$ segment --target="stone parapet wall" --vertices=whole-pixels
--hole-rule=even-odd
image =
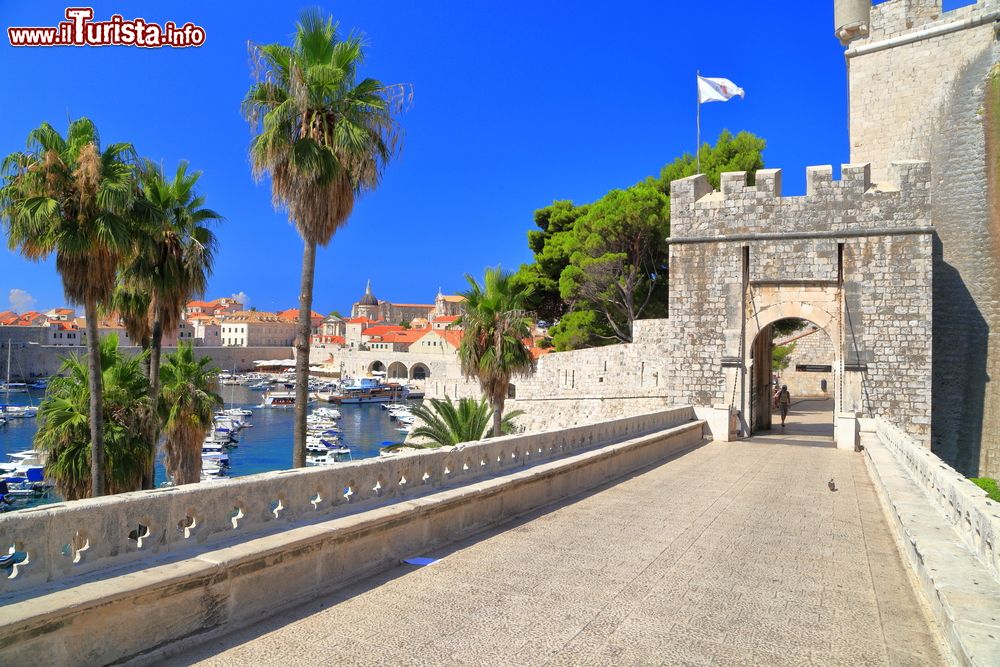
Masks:
[[[872,6],[869,19],[867,34],[862,34],[850,44],[853,49],[863,50],[890,40],[896,40],[919,34],[928,34],[949,26],[968,24],[986,18],[1000,10],[1000,2],[996,0],[978,0],[964,6],[945,11],[943,9],[943,0],[888,0]]]
[[[208,545],[227,543],[257,534],[283,530],[296,522],[334,517],[423,495],[434,489],[463,485],[521,468],[583,452],[599,446],[691,422],[695,417],[692,407],[683,407],[629,418],[617,419],[535,434],[510,436],[434,450],[417,451],[329,466],[266,473],[214,482],[108,496],[0,514],[0,541],[28,555],[0,585],[0,604],[16,595],[122,567],[182,557]]]
[[[929,225],[931,167],[927,162],[897,161],[892,166],[892,181],[873,189],[869,164],[848,164],[842,166],[841,180],[832,179],[832,166],[807,167],[807,194],[803,196],[781,197],[781,170],[773,169],[756,171],[756,185],[747,186],[745,172],[723,173],[722,192],[711,192],[705,175],[696,175],[671,183],[671,243],[726,236],[807,234],[811,232],[828,237],[850,233],[877,234],[879,230],[899,230]],[[828,242],[824,252],[800,255],[810,268],[809,277],[816,279],[836,279],[830,272],[833,259]],[[796,267],[784,265],[786,271],[801,271]],[[794,238],[768,240],[794,242]]]
[[[1000,516],[996,503],[989,499],[987,493],[955,470],[897,426],[882,418],[875,419],[875,431],[880,441],[892,452],[896,459],[907,471],[923,492],[945,515],[968,549],[977,555],[982,564],[991,571],[993,576],[1000,580]]]
[[[1000,535],[1000,517],[996,513],[996,504],[986,497],[986,493],[967,480],[920,443],[886,419],[862,420],[860,442],[864,450],[865,460],[901,554],[915,576],[915,580],[958,665],[996,665],[1000,654],[1000,625],[996,612],[1000,598],[1000,566],[996,541]]]

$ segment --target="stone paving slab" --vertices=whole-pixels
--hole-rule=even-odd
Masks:
[[[340,665],[906,665],[949,664],[937,631],[915,591],[892,539],[861,455],[833,448],[826,437],[790,424],[787,432],[731,443],[712,443],[595,492],[433,554],[442,560],[425,567],[403,566],[210,643],[192,647],[168,660],[168,664],[243,665],[335,664]],[[828,479],[836,480],[838,492],[828,490]]]

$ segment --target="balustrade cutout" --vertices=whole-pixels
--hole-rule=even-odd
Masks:
[[[314,510],[318,510],[318,506],[323,500],[320,492],[318,491],[311,497],[309,502],[314,506]]]
[[[14,579],[18,577],[21,569],[30,563],[30,556],[23,543],[14,540],[5,556],[0,557],[0,567],[11,569],[6,579]]]
[[[429,480],[431,476],[430,475],[426,470],[421,479],[425,483]]]
[[[354,493],[353,489],[354,483],[353,480],[344,490],[343,496],[348,503],[350,502],[352,497]]]
[[[67,557],[71,557],[71,562],[75,565],[83,561],[84,554],[90,547],[90,543],[89,538],[83,530],[77,530],[69,543],[65,544],[60,552]]]
[[[237,529],[239,526],[239,522],[245,515],[242,506],[234,506],[233,510],[230,514],[230,518],[232,525],[233,529]]]
[[[398,482],[398,485],[401,486],[405,485],[407,482],[405,475],[401,476]]]
[[[136,529],[134,529],[128,533],[128,539],[134,541],[136,544],[137,549],[142,549],[144,545],[144,541],[150,536],[151,532],[148,522],[144,523],[140,521]]]
[[[184,539],[188,539],[191,537],[192,531],[198,524],[193,512],[189,510],[185,517],[178,522],[178,530],[182,531]]]
[[[285,508],[282,501],[282,498],[279,498],[272,502],[270,505],[269,511],[273,514],[275,518],[279,518],[280,512],[284,510]]]

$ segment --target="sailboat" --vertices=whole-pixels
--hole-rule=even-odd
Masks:
[[[22,418],[35,417],[37,413],[37,408],[32,405],[10,405],[10,395],[12,388],[10,380],[11,366],[12,342],[8,340],[7,348],[8,348],[7,370],[6,381],[4,386],[5,398],[4,403],[0,408],[0,415],[7,418]],[[24,389],[25,393],[28,390]]]

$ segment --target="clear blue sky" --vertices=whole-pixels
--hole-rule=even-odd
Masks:
[[[377,297],[402,302],[429,302],[440,285],[446,292],[464,289],[463,275],[499,263],[513,269],[530,258],[525,233],[533,227],[532,212],[558,198],[586,202],[652,174],[695,144],[695,71],[730,78],[747,90],[746,100],[703,106],[703,139],[713,139],[722,128],[749,130],[767,139],[766,165],[783,168],[785,194],[802,194],[806,165],[847,162],[846,85],[842,49],[833,35],[832,0],[746,2],[559,2],[476,0],[437,2],[345,0],[320,5],[347,29],[357,27],[368,35],[366,76],[414,85],[414,105],[401,119],[407,133],[402,157],[388,169],[381,189],[359,202],[347,226],[318,254],[315,305],[318,312],[349,308],[370,276]],[[246,42],[289,41],[300,6],[289,2],[93,2],[96,20],[118,13],[158,23],[191,21],[207,29],[206,45],[193,49],[83,48],[11,48],[5,35],[8,26],[50,26],[62,20],[66,2],[35,0],[29,3],[0,2],[0,90],[0,152],[22,150],[27,132],[45,119],[64,130],[68,117],[90,116],[106,141],[128,141],[170,170],[182,158],[204,172],[200,187],[209,204],[228,219],[218,230],[222,246],[208,297],[245,291],[260,310],[293,307],[298,295],[301,242],[286,218],[272,209],[268,184],[251,181],[246,154],[250,134],[238,108],[250,81]],[[10,289],[26,289],[44,309],[66,302],[53,263],[29,264],[5,249],[0,250],[0,310],[6,309]]]

